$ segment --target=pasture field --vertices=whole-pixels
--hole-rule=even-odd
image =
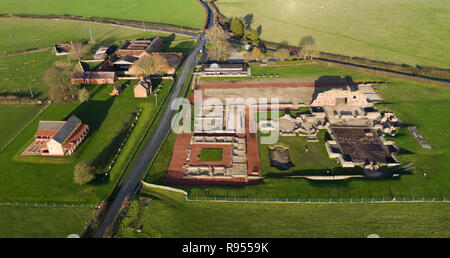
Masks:
[[[90,40],[90,32],[92,32],[92,38],[98,42],[98,45],[107,45],[115,40],[137,38],[146,37],[146,38],[158,35],[164,36],[168,34],[144,31],[139,29],[127,28],[110,25],[91,22],[63,20],[31,19],[20,18],[0,18],[0,37],[3,39],[0,42],[0,52],[8,52],[33,48],[40,48],[51,47],[55,44],[73,41]],[[185,37],[176,35],[176,39]]]
[[[64,0],[59,1],[47,0],[38,1],[30,0],[4,0],[0,5],[0,13],[31,14],[37,14],[48,15],[52,14],[81,16],[90,17],[99,17],[151,22],[168,24],[201,29],[204,23],[206,15],[204,7],[197,0],[168,0],[164,1],[156,0],[130,0],[126,1],[118,0],[114,0],[106,2],[101,0],[82,0],[78,1]]]
[[[71,234],[76,234],[81,235],[89,223],[95,212],[94,208],[73,208],[51,207],[26,207],[4,206],[0,206],[0,238],[64,238]]]
[[[48,87],[43,80],[43,74],[56,60],[67,60],[67,57],[57,57],[49,51],[39,52],[2,57],[0,59],[0,94],[5,95],[13,94],[14,95],[31,97],[30,87],[35,98],[44,99],[48,96]]]
[[[372,204],[362,203],[346,204],[248,203],[189,201],[185,201],[183,194],[157,189],[145,188],[138,200],[133,201],[126,215],[121,224],[117,237],[134,238],[160,237],[171,238],[175,237],[186,238],[207,238],[211,237],[228,238],[289,237],[312,238],[318,237],[357,238],[365,238],[370,234],[378,234],[382,238],[405,237],[449,237],[450,232],[448,214],[450,207],[447,203],[392,203]],[[135,232],[138,227],[142,227],[142,233]]]
[[[18,104],[7,104],[3,105],[0,105],[0,116],[2,120],[2,123],[0,123],[0,149],[13,137],[32,119],[36,116],[43,106],[39,105],[25,104],[22,105]]]
[[[100,203],[108,194],[119,175],[123,166],[139,138],[142,136],[148,124],[154,116],[156,108],[154,98],[142,99],[134,99],[132,88],[135,82],[131,81],[129,86],[124,89],[120,96],[112,97],[108,95],[113,86],[109,85],[88,86],[91,96],[90,101],[83,103],[76,102],[71,104],[53,104],[43,113],[10,144],[0,156],[1,177],[0,182],[0,201],[34,201],[79,202]],[[72,114],[78,116],[82,121],[90,126],[90,134],[71,157],[52,157],[20,156],[21,151],[32,141],[39,120],[61,120],[67,118]],[[101,176],[92,183],[87,185],[79,186],[73,183],[73,169],[76,163],[80,161],[92,162],[98,169],[100,174],[105,173],[114,155],[117,151],[129,128],[140,108],[144,109],[141,116],[122,151],[118,161],[108,177]],[[167,95],[172,81],[155,82],[154,86],[163,85],[160,97]],[[117,83],[125,83],[123,80]]]
[[[338,166],[333,158],[328,160],[322,138],[319,143],[308,143],[308,148],[314,150],[306,155],[304,151],[305,140],[298,137],[281,137],[280,142],[300,149],[293,151],[297,157],[293,158],[296,166],[285,173],[269,166],[268,146],[259,145],[262,170],[265,177],[263,181],[257,185],[238,187],[214,187],[204,186],[176,187],[188,191],[191,198],[216,197],[238,198],[301,199],[306,200],[310,199],[315,200],[363,199],[403,198],[407,199],[418,198],[449,198],[449,190],[450,150],[449,142],[450,133],[448,117],[450,117],[450,89],[443,87],[392,78],[387,78],[356,71],[323,66],[316,64],[300,64],[287,66],[268,66],[257,69],[263,69],[266,74],[279,73],[281,77],[294,77],[296,69],[300,77],[318,76],[318,71],[322,71],[322,75],[330,75],[353,78],[355,80],[384,80],[386,84],[376,85],[377,89],[385,101],[377,106],[392,111],[401,119],[403,123],[416,125],[419,131],[432,146],[432,150],[422,149],[406,128],[402,128],[393,139],[401,147],[401,152],[397,155],[401,163],[405,164],[412,162],[416,168],[413,173],[403,175],[398,179],[369,180],[365,179],[351,179],[340,181],[311,181],[300,178],[284,178],[280,176],[299,175],[308,175],[308,173],[324,173],[327,167]],[[175,136],[171,134],[147,177],[146,181],[150,183],[162,184],[171,158]]]
[[[397,1],[383,0],[367,1],[347,0],[224,0],[219,0],[215,3],[221,13],[228,17],[252,15],[252,29],[261,26],[261,38],[268,41],[298,46],[301,40],[310,36],[321,51],[350,56],[364,57],[375,60],[406,64],[450,68],[450,26],[449,20],[450,7],[447,1],[443,0],[428,1],[424,0],[401,0]]]

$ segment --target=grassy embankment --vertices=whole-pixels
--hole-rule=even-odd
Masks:
[[[394,203],[372,204],[363,203],[345,204],[319,204],[241,203],[223,202],[185,201],[183,194],[157,189],[150,189],[146,188],[138,199],[133,202],[120,227],[117,237],[166,237],[198,238],[219,237],[231,238],[242,237],[249,238],[268,237],[289,237],[312,238],[316,237],[359,238],[365,238],[370,234],[378,234],[381,238],[400,237],[448,237],[450,230],[447,216],[450,206],[446,203]],[[136,233],[138,228],[142,228],[142,233]]]

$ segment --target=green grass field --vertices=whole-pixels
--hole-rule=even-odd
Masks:
[[[30,105],[26,104],[22,105],[0,105],[0,116],[3,122],[0,125],[0,149],[25,126],[33,117],[37,115],[39,111],[43,108],[41,105]]]
[[[204,148],[206,149],[202,149],[200,155],[200,161],[218,161],[222,160],[222,149],[212,149]]]
[[[0,18],[0,37],[3,39],[0,43],[0,52],[9,52],[19,50],[23,50],[31,48],[38,48],[51,47],[55,44],[66,42],[75,41],[86,40],[90,39],[90,30],[92,33],[93,39],[99,42],[99,45],[108,45],[116,40],[146,37],[146,38],[158,35],[169,35],[155,32],[144,32],[138,29],[125,28],[104,24],[89,22],[78,21],[58,20],[34,19],[10,18]],[[177,38],[183,38],[178,35]]]
[[[377,85],[376,88],[385,99],[385,104],[379,104],[379,108],[386,108],[395,112],[404,123],[417,125],[418,130],[432,146],[432,150],[422,149],[407,129],[402,129],[393,140],[397,142],[402,150],[398,157],[402,163],[412,162],[416,168],[413,173],[404,175],[399,179],[378,180],[352,179],[340,181],[311,181],[299,178],[279,178],[286,171],[280,171],[270,166],[267,146],[259,145],[262,171],[266,178],[260,184],[242,187],[213,187],[205,186],[179,187],[189,192],[191,198],[202,197],[252,198],[320,200],[359,199],[363,198],[367,200],[389,198],[449,198],[449,178],[450,164],[446,161],[450,159],[449,132],[449,122],[450,92],[448,88],[397,79],[380,77],[371,74],[307,63],[292,66],[258,67],[258,72],[269,74],[274,73],[280,73],[280,78],[287,77],[295,77],[295,73],[300,77],[312,77],[322,75],[337,75],[355,80],[385,80],[388,84]],[[287,172],[296,175],[312,173],[323,173],[327,166],[337,166],[336,161],[327,157],[323,140],[318,143],[308,143],[308,148],[312,151],[305,154],[304,150],[305,140],[298,137],[281,137],[280,141],[285,144],[299,149],[292,150],[295,166]],[[150,183],[162,184],[171,158],[175,135],[171,135],[162,150],[146,179]],[[422,176],[425,171],[427,176]]]
[[[96,211],[92,208],[76,208],[42,207],[26,207],[4,206],[0,206],[0,238],[64,238],[71,234],[76,234],[81,235],[89,223],[91,218]]]
[[[67,14],[76,16],[112,18],[139,21],[143,21],[176,25],[194,28],[202,28],[205,20],[206,12],[197,0],[168,0],[164,1],[154,0],[130,0],[126,1],[118,0],[114,0],[106,2],[99,0],[83,0],[74,2],[69,0],[56,1],[50,0],[43,0],[38,2],[33,0],[4,0],[0,5],[0,13],[6,13],[29,14],[56,14],[63,15]]]
[[[146,189],[138,200],[133,202],[121,224],[117,237],[128,238],[138,237],[142,238],[155,237],[207,238],[212,237],[226,238],[293,237],[313,238],[318,237],[347,238],[365,238],[370,234],[378,234],[382,238],[405,237],[450,237],[449,219],[447,215],[450,211],[450,206],[446,203],[396,203],[362,204],[358,203],[350,204],[310,204],[248,203],[189,201],[185,201],[181,194],[157,189]],[[144,205],[144,199],[152,198],[148,204]],[[142,233],[135,232],[138,227],[142,227]]]
[[[322,51],[351,56],[356,56],[402,64],[419,65],[450,68],[450,24],[448,20],[449,6],[447,1],[443,0],[428,1],[424,0],[402,0],[398,1],[382,0],[369,1],[347,0],[332,1],[328,0],[218,0],[216,3],[221,13],[228,17],[238,16],[243,17],[249,14],[253,15],[252,27],[256,29],[261,24],[262,39],[274,42],[285,42],[296,47],[304,37],[312,37],[318,47]]]
[[[143,134],[148,124],[155,114],[155,98],[141,99],[135,99],[132,90],[133,82],[119,96],[115,97],[108,96],[113,86],[100,85],[88,87],[91,93],[91,100],[81,104],[77,102],[70,104],[53,104],[14,141],[5,149],[0,158],[1,173],[0,186],[0,201],[38,201],[83,202],[99,203],[106,197],[121,171],[121,167],[134,148],[137,141]],[[86,139],[71,157],[26,157],[20,156],[21,151],[32,141],[39,120],[60,120],[66,118],[72,114],[77,115],[82,121],[90,126],[90,133]],[[102,178],[88,185],[80,186],[73,183],[73,168],[78,161],[84,161],[93,162],[100,172],[104,173],[120,145],[139,108],[143,108],[143,113],[127,143],[123,148],[119,159],[109,178]],[[159,98],[168,93],[172,81],[162,81],[163,86]],[[155,82],[155,87],[159,84]]]
[[[10,94],[22,96],[31,97],[30,88],[36,98],[43,99],[48,96],[48,87],[43,80],[43,73],[57,60],[62,60],[66,57],[57,57],[49,51],[40,52],[10,56],[0,58],[0,94]]]

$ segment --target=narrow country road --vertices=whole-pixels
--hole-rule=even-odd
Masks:
[[[104,234],[106,230],[113,222],[119,211],[126,196],[131,195],[139,185],[140,181],[153,157],[154,157],[166,134],[170,130],[171,121],[176,112],[170,109],[172,101],[179,97],[190,72],[190,70],[196,63],[196,57],[200,50],[204,45],[206,41],[202,34],[199,37],[199,42],[195,48],[187,58],[177,78],[175,79],[173,89],[167,105],[162,114],[156,126],[139,157],[137,159],[124,179],[114,199],[111,203],[101,224],[93,235],[94,238],[101,238]]]
[[[176,112],[170,108],[173,101],[180,96],[181,93],[192,67],[196,66],[196,57],[207,41],[203,33],[195,35],[199,40],[198,44],[186,59],[180,72],[175,80],[171,95],[165,108],[158,122],[144,148],[124,179],[114,199],[110,204],[105,216],[102,222],[92,236],[95,238],[102,238],[107,228],[111,225],[118,214],[123,202],[125,198],[133,193],[139,185],[140,181],[152,159],[156,154],[166,135],[170,128],[172,119]],[[200,1],[207,11],[207,21],[205,27],[207,29],[214,25],[214,14],[208,5],[204,1]]]

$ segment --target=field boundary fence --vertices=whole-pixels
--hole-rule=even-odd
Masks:
[[[44,202],[13,202],[15,201],[8,202],[2,201],[4,202],[0,202],[0,206],[22,207],[45,207],[52,208],[50,207],[63,208],[65,207],[70,208],[98,208],[99,204],[79,203],[72,203]]]
[[[285,198],[253,198],[231,197],[222,197],[190,196],[188,193],[187,200],[192,201],[208,201],[231,202],[246,202],[269,203],[374,203],[397,202],[448,202],[450,198],[446,197],[426,197],[400,198],[394,198],[396,197],[388,198],[353,198],[347,199],[339,198],[341,199],[325,198],[313,198],[305,199],[297,198],[299,199]]]

